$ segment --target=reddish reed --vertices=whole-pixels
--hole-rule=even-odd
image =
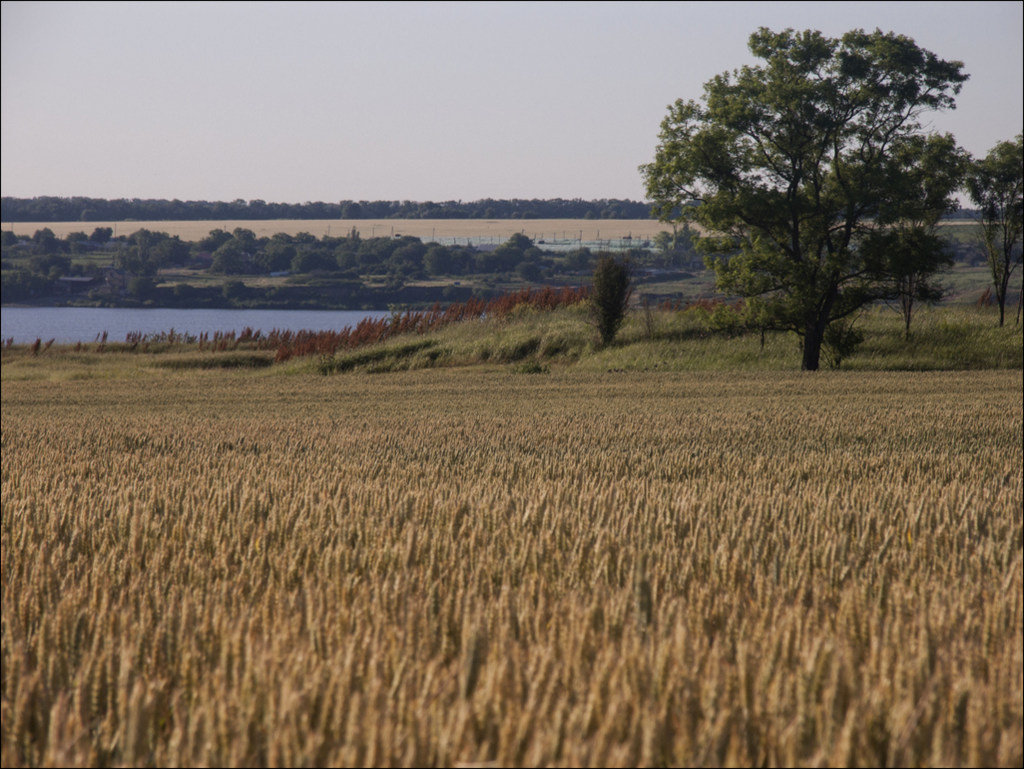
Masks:
[[[258,349],[275,349],[275,361],[280,362],[296,357],[315,355],[332,355],[339,350],[356,348],[383,341],[397,335],[411,333],[421,334],[437,330],[449,324],[486,317],[497,318],[505,317],[516,308],[524,305],[545,311],[575,304],[588,299],[590,288],[584,287],[555,289],[546,287],[540,290],[528,289],[506,294],[489,300],[475,299],[442,307],[436,304],[428,310],[408,311],[377,319],[365,318],[354,327],[347,326],[339,331],[283,331],[275,329],[263,337],[258,331],[251,338],[257,342]]]

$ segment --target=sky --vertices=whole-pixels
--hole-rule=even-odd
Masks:
[[[953,133],[964,148],[977,156],[1022,131],[1024,108],[1024,5],[1020,2],[826,2],[258,3],[3,2],[0,26],[0,193],[11,197],[57,196],[287,202],[358,200],[469,201],[487,198],[646,198],[638,165],[652,161],[661,122],[675,99],[699,99],[708,79],[754,61],[746,42],[757,27],[815,29],[833,37],[855,28],[903,33],[942,58],[962,61],[969,76],[953,112],[929,114],[928,129]]]

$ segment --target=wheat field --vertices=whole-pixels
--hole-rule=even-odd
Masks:
[[[2,402],[2,765],[70,765],[553,765],[1022,765],[1022,372],[877,373],[522,374],[476,369],[329,376],[213,371],[3,381]]]
[[[294,235],[304,231],[318,237],[328,235],[336,237],[346,236],[354,227],[363,238],[401,235],[414,236],[426,241],[437,239],[490,238],[500,243],[517,233],[523,233],[535,240],[578,239],[589,242],[630,237],[640,239],[651,238],[659,232],[672,229],[672,225],[652,220],[526,219],[522,220],[448,219],[339,219],[335,220],[245,220],[209,221],[49,222],[4,222],[1,228],[29,238],[38,230],[48,228],[61,238],[72,232],[90,232],[97,227],[110,227],[116,236],[129,235],[141,229],[166,233],[186,241],[197,241],[207,236],[212,229],[220,229],[230,232],[239,227],[253,231],[257,237],[269,237],[280,232]]]

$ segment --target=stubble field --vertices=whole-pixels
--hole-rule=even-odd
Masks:
[[[139,373],[76,381],[4,381],[2,402],[2,760],[4,765],[453,765],[483,761],[507,765],[1018,765],[1022,763],[1022,376],[1020,370],[949,373],[588,373],[572,370],[544,375],[461,369],[322,377],[248,372]]]

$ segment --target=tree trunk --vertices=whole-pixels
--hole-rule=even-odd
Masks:
[[[803,342],[803,353],[801,369],[807,371],[817,371],[819,368],[820,356],[824,332],[824,325],[812,320],[806,326]]]
[[[907,277],[905,284],[902,284],[902,290],[900,298],[902,312],[905,325],[905,340],[909,341],[910,335],[909,329],[911,324],[914,301],[914,297],[918,289],[917,283],[915,279],[917,276],[913,274]]]
[[[1009,277],[1010,275],[1009,264],[1007,264],[1002,276],[1000,283],[996,285],[997,293],[997,299],[999,307],[999,326],[1004,327],[1005,310],[1005,306],[1008,290]]]

